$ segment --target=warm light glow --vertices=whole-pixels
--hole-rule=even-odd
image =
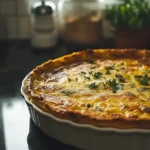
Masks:
[[[7,102],[4,103],[2,107],[3,121],[4,126],[4,130],[5,140],[6,150],[16,150],[16,148],[19,150],[28,149],[27,142],[27,136],[29,132],[29,115],[26,104],[25,103],[23,100],[11,98],[7,98]]]

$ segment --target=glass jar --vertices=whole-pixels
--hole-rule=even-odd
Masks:
[[[91,45],[100,43],[102,39],[102,18],[101,5],[100,0],[60,0],[58,4],[58,13],[60,28],[61,37],[67,41],[70,42],[77,44],[89,44]]]

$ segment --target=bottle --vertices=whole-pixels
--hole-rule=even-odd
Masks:
[[[47,1],[42,0],[38,2],[36,2],[32,5],[31,12],[32,13],[31,18],[31,44],[34,49],[42,50],[46,50],[56,45],[58,37],[58,33],[56,23],[56,8],[54,3]]]

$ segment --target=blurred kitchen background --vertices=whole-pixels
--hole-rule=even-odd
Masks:
[[[69,0],[0,0],[0,47],[1,45],[0,54],[0,68],[17,69],[23,66],[29,70],[43,62],[72,52],[90,48],[132,48],[149,49],[150,45],[150,0],[144,0],[141,1],[137,0]]]
[[[31,37],[31,8],[34,2],[39,1],[37,0],[0,0],[0,39],[30,39]],[[113,36],[112,32],[109,29],[109,22],[104,20],[103,24],[103,28],[104,38],[112,38]],[[50,0],[52,2],[57,6],[59,0]]]
[[[30,15],[29,7],[31,7],[32,2],[29,0],[1,0],[0,3],[0,39],[23,39],[30,38],[30,28],[31,30],[30,24],[29,13]]]
[[[20,90],[21,83],[24,77],[33,69],[37,66],[47,61],[73,52],[91,48],[131,48],[150,49],[150,0],[44,0],[0,0],[0,150],[41,150],[46,150],[45,146],[49,148],[56,147],[53,149],[60,149],[71,150],[67,145],[63,147],[59,142],[48,138],[30,121],[28,111],[23,98],[21,97]]]

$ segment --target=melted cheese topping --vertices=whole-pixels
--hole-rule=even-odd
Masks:
[[[33,89],[35,93],[43,97],[46,103],[50,105],[56,109],[63,109],[67,108],[68,111],[77,113],[97,119],[109,120],[119,118],[123,118],[128,120],[132,119],[137,120],[150,119],[150,67],[142,64],[136,60],[127,59],[121,60],[98,60],[98,59],[93,62],[91,61],[85,61],[80,63],[76,63],[64,66],[65,67],[58,68],[50,72],[44,72],[41,76],[40,81],[38,78],[34,80],[33,85]]]

